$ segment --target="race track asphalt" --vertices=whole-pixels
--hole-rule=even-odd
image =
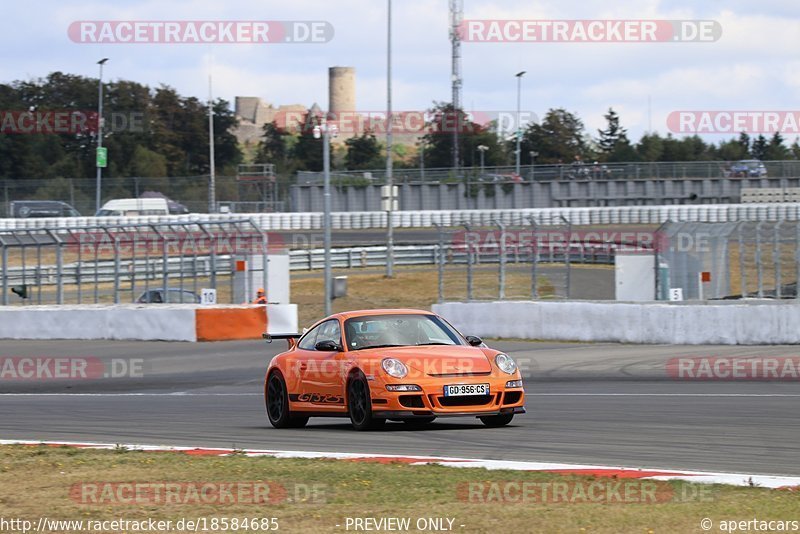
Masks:
[[[796,382],[701,382],[673,380],[664,369],[667,359],[682,356],[797,356],[797,347],[727,347],[649,346],[498,341],[489,344],[516,357],[525,374],[528,414],[516,417],[511,426],[489,430],[472,418],[440,419],[424,430],[412,430],[400,423],[389,423],[383,431],[356,433],[345,419],[312,419],[306,429],[276,430],[268,424],[262,400],[263,373],[270,358],[283,349],[283,343],[235,342],[201,344],[92,341],[0,341],[0,357],[96,357],[103,360],[142,361],[142,377],[68,381],[0,380],[0,439],[58,440],[170,445],[449,456],[512,460],[568,462],[641,467],[800,475],[800,385]]]

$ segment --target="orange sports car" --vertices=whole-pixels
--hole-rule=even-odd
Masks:
[[[289,350],[276,356],[268,366],[264,387],[266,410],[271,424],[276,428],[303,427],[311,416],[349,417],[355,430],[364,430],[379,427],[388,420],[426,425],[441,416],[474,416],[491,427],[507,425],[517,413],[525,413],[523,383],[515,361],[504,353],[488,348],[479,337],[462,335],[442,318],[431,312],[416,310],[368,310],[334,314],[318,322],[303,334],[264,335],[266,339],[288,339]]]

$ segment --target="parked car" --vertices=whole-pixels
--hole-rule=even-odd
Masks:
[[[741,160],[731,165],[730,170],[732,176],[737,177],[767,177],[767,170],[764,164],[758,160]]]
[[[482,182],[499,183],[520,183],[523,181],[521,177],[515,173],[508,174],[484,174],[479,177],[478,181]]]
[[[158,198],[165,199],[167,202],[169,214],[174,215],[181,215],[190,213],[187,207],[184,205],[167,197],[162,193],[154,191],[147,191],[143,193],[138,197],[142,199],[151,198]]]
[[[159,215],[170,215],[167,200],[163,198],[145,198],[141,199],[131,198],[126,199],[118,199],[107,201],[95,215],[99,217],[106,216],[136,216]]]
[[[164,288],[152,288],[142,293],[136,301],[137,303],[148,304],[176,303],[201,303],[201,297],[195,293],[187,290],[182,290],[178,288],[168,288],[166,294]]]
[[[75,208],[65,202],[57,201],[34,200],[32,201],[12,201],[10,204],[10,216],[14,218],[74,217],[80,217],[81,215]]]

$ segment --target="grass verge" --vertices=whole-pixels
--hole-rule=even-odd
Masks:
[[[431,518],[453,519],[451,531],[468,533],[495,532],[586,532],[609,533],[701,532],[700,520],[710,518],[717,533],[721,520],[784,520],[799,519],[800,497],[796,492],[746,487],[696,485],[683,482],[663,482],[584,477],[539,473],[450,468],[434,465],[419,466],[327,460],[250,458],[239,455],[216,457],[120,450],[102,451],[44,446],[0,446],[0,519],[21,518],[37,524],[39,518],[88,521],[117,520],[171,520],[173,532],[185,532],[176,528],[179,519],[204,520],[209,529],[214,518],[276,518],[280,532],[347,532],[348,518],[409,518],[411,529],[398,531],[418,532],[416,521]],[[269,484],[269,499],[241,498],[232,503],[192,501],[189,491],[176,492],[168,503],[165,494],[141,493],[135,505],[123,502],[133,494],[112,483],[137,483],[141,489],[147,484],[184,483],[183,489],[201,484]],[[273,532],[259,525],[254,529],[221,529],[217,532]],[[595,503],[589,499],[593,487],[602,498]],[[96,529],[91,532],[123,532],[117,524],[117,528]],[[58,532],[79,532],[62,526]],[[526,482],[527,494],[518,490]]]

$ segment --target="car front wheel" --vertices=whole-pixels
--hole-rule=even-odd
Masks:
[[[373,417],[369,386],[365,376],[359,371],[349,380],[347,390],[347,397],[348,411],[352,425],[355,429],[360,431],[378,428],[385,423],[385,419],[377,418]]]
[[[498,427],[507,425],[513,420],[514,414],[502,414],[500,415],[492,416],[480,417],[481,422],[488,427]]]

